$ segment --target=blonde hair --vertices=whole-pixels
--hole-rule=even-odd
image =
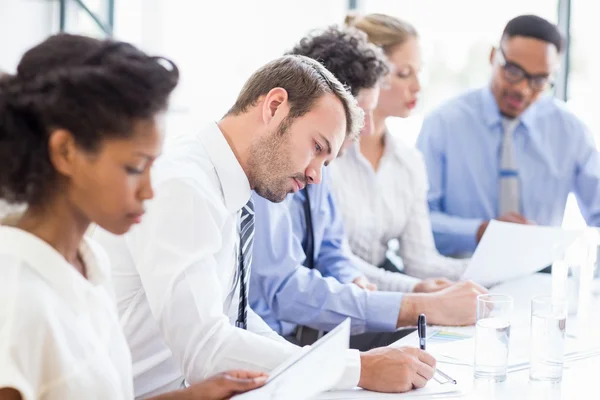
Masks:
[[[418,33],[414,27],[410,24],[397,18],[384,14],[375,13],[362,16],[355,14],[348,14],[344,22],[346,26],[354,27],[366,33],[370,42],[382,48],[388,56],[398,46],[403,44],[411,38],[418,37]]]

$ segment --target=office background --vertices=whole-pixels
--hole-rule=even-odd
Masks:
[[[407,20],[415,26],[420,34],[423,54],[422,89],[417,108],[410,118],[393,121],[394,131],[402,132],[402,139],[412,143],[418,134],[423,115],[445,100],[465,90],[486,84],[489,77],[489,51],[496,44],[507,21],[518,14],[533,13],[558,23],[567,38],[567,50],[562,70],[557,77],[555,95],[567,101],[568,106],[588,125],[600,144],[600,114],[596,109],[596,99],[600,89],[600,52],[596,51],[598,29],[592,1],[583,0],[323,0],[0,0],[0,35],[2,46],[0,54],[0,69],[12,73],[23,52],[49,35],[59,31],[114,38],[131,42],[150,52],[162,54],[174,60],[182,71],[181,83],[174,97],[166,122],[168,135],[188,132],[209,121],[220,118],[235,98],[241,85],[256,68],[287,50],[310,30],[342,22],[349,9],[363,13],[382,12]],[[564,225],[571,228],[584,225],[575,201],[572,197],[568,202]]]

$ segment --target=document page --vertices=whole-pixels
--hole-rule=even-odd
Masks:
[[[508,280],[530,275],[550,265],[556,260],[562,258],[570,245],[583,235],[584,230],[567,230],[557,227],[514,224],[492,220],[486,230],[468,266],[463,275],[463,279],[469,279],[488,287]]]
[[[271,372],[268,381],[263,387],[247,393],[235,396],[231,399],[242,400],[266,400],[273,399],[302,400],[313,399],[316,395],[332,388],[340,379],[346,367],[347,353],[349,348],[350,326],[350,319],[347,319],[310,347],[307,347]]]

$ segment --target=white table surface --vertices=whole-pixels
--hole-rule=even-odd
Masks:
[[[554,384],[542,382],[529,382],[529,369],[509,373],[506,381],[501,383],[492,383],[473,380],[473,367],[442,363],[438,363],[438,367],[458,381],[464,390],[464,395],[438,395],[426,396],[418,398],[455,398],[468,399],[517,400],[600,399],[600,355],[594,357],[570,363],[564,368],[562,383]],[[529,329],[530,301],[532,296],[551,294],[551,276],[547,274],[537,274],[517,281],[504,283],[490,290],[491,293],[509,294],[513,296],[515,305],[510,335],[517,329],[522,330]],[[600,295],[592,297],[592,306],[585,320],[576,316],[576,309],[570,307],[571,312],[567,321],[567,334],[576,337],[578,344],[596,348],[600,348]],[[417,346],[419,341],[415,331],[391,346]],[[574,285],[570,290],[570,299],[574,293]],[[595,282],[595,286],[600,286],[600,282]],[[399,394],[398,398],[405,397]]]

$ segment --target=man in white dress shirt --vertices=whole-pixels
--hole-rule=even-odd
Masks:
[[[252,247],[252,236],[248,241],[248,221],[254,221],[251,190],[274,202],[282,201],[288,193],[299,191],[307,184],[320,184],[322,167],[334,159],[346,137],[357,137],[363,122],[363,116],[353,97],[333,75],[317,62],[301,56],[284,56],[265,65],[251,76],[241,91],[235,104],[222,120],[195,134],[178,137],[152,172],[156,196],[149,204],[144,222],[124,237],[115,237],[103,231],[96,232],[95,237],[105,247],[111,258],[119,313],[133,356],[136,397],[146,396],[181,387],[186,380],[192,383],[218,372],[234,368],[242,368],[270,371],[300,349],[277,336],[246,304],[248,268],[252,261],[246,250]],[[380,349],[365,353],[349,350],[347,369],[337,388],[349,388],[358,385],[368,389],[389,392],[400,392],[423,386],[434,375],[435,359],[416,348]]]

